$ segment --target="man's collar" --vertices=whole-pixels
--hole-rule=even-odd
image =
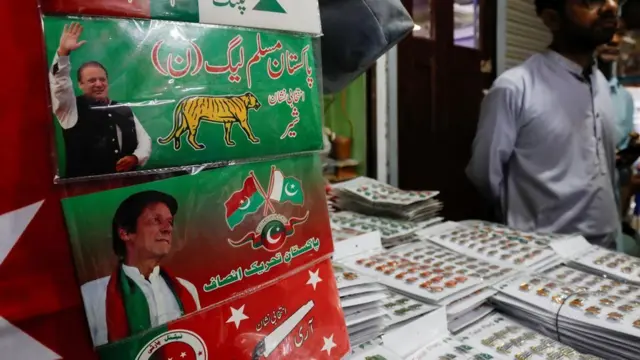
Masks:
[[[122,265],[123,269],[126,275],[129,277],[133,279],[145,280],[145,278],[141,273],[137,267],[130,266],[123,264]],[[159,274],[160,268],[159,266],[155,266],[153,270],[149,276],[149,279],[151,279],[158,276]]]
[[[560,66],[574,75],[582,78],[585,74],[585,69],[580,65],[562,55],[555,51],[548,48],[543,54],[547,58]],[[596,70],[597,65],[594,57],[591,63],[591,74],[593,74]]]
[[[621,85],[618,80],[617,77],[613,76],[609,81],[609,85],[612,92],[617,92]]]

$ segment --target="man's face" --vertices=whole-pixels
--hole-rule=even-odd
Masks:
[[[623,39],[626,34],[626,30],[623,24],[620,20],[618,28],[616,32],[608,43],[600,46],[597,50],[599,60],[608,63],[614,62],[618,60],[620,56]]]
[[[592,51],[596,49],[600,45],[608,43],[616,32],[618,23],[618,0],[565,0],[564,14],[560,14],[560,19],[557,30],[576,46],[585,50]]]
[[[89,97],[98,100],[108,100],[108,81],[106,72],[101,67],[93,65],[90,65],[81,70],[81,76],[79,80],[79,86],[84,94]]]
[[[127,233],[121,230],[120,235],[126,246],[128,259],[144,260],[151,259],[160,260],[170,252],[172,242],[173,216],[167,206],[163,203],[154,203],[147,206],[140,215],[137,220],[137,225],[135,233]]]

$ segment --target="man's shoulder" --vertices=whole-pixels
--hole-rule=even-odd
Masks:
[[[534,54],[522,63],[510,68],[506,70],[495,79],[492,87],[521,91],[525,89],[527,83],[530,83],[538,69],[542,60],[542,54]]]
[[[96,300],[99,298],[106,296],[106,291],[108,284],[110,280],[110,276],[103,277],[93,280],[86,283],[81,286],[81,292],[83,297],[85,301],[92,300]]]

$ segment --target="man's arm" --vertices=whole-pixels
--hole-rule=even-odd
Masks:
[[[517,120],[520,112],[521,92],[511,80],[499,79],[483,99],[477,131],[472,147],[472,156],[466,170],[467,175],[481,193],[489,199],[495,205],[501,205],[502,190],[504,185],[504,169],[514,149],[518,129]]]
[[[69,56],[60,56],[56,53],[51,67],[49,70],[49,80],[53,111],[63,129],[69,129],[76,125],[78,117],[76,103],[76,99],[70,74],[70,63]]]
[[[150,137],[139,121],[134,114],[134,120],[137,139],[138,144],[136,149],[132,154],[137,157],[139,166],[144,166],[148,160],[151,154],[152,144]]]

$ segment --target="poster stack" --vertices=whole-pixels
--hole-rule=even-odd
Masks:
[[[62,203],[91,339],[101,359],[280,359],[341,359],[349,350],[349,339],[330,260],[333,248],[319,153],[322,147],[322,111],[313,40],[320,33],[317,1],[258,0],[234,1],[146,0],[113,1],[43,0],[43,22],[55,135],[57,182],[64,183],[68,195]],[[102,183],[111,190],[87,191],[86,183]],[[127,175],[127,186],[115,185]]]

